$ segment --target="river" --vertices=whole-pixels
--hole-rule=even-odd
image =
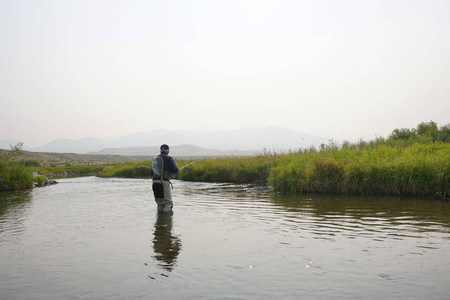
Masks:
[[[149,180],[133,179],[105,179],[94,177],[60,179],[56,185],[25,191],[0,193],[0,299],[235,299],[450,299],[450,208],[444,200],[424,199],[305,195],[296,197],[274,194],[264,188],[240,185],[183,182],[174,180],[173,196],[175,205],[173,214],[157,214]]]

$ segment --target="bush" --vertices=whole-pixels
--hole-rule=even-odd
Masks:
[[[18,190],[32,188],[34,180],[34,178],[30,169],[25,167],[18,164],[9,164],[4,170],[1,175],[1,176],[5,181],[7,189],[12,190]]]
[[[21,150],[22,143],[19,143],[8,151],[2,151],[0,154],[0,190],[17,190],[31,188],[33,185],[34,179],[32,173],[30,169],[20,164],[17,159],[21,154],[20,150]]]
[[[40,167],[41,165],[41,163],[39,161],[35,160],[23,160],[22,159],[21,164],[27,167]]]
[[[34,179],[34,180],[38,185],[40,187],[44,186],[46,181],[46,180],[45,176],[39,175],[41,176],[36,176]]]

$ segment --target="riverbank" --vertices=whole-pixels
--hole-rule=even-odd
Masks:
[[[368,143],[362,140],[354,144],[344,142],[341,146],[334,143],[323,145],[318,149],[314,148],[280,154],[272,153],[247,158],[237,157],[194,161],[177,160],[178,167],[183,169],[175,178],[188,181],[217,182],[226,182],[242,184],[257,184],[269,186],[275,191],[288,194],[314,193],[372,195],[421,196],[432,196],[449,197],[450,157],[450,123],[439,128],[433,121],[419,124],[416,129],[395,129],[387,139],[380,137]],[[18,161],[17,157],[21,155],[20,144],[3,154],[0,151],[0,189],[24,189],[33,187],[32,171],[50,177],[80,176],[93,175],[101,177],[150,178],[151,160],[112,165],[72,165],[66,162],[63,167],[41,167],[38,161]],[[32,168],[27,168],[27,163],[36,163]]]
[[[177,161],[178,168],[183,168],[175,178],[187,181],[267,185],[275,191],[287,194],[314,193],[370,195],[421,196],[427,197],[432,196],[449,197],[450,157],[450,144],[438,143],[414,144],[408,147],[396,147],[381,145],[360,149],[356,147],[325,145],[320,149],[303,150],[295,153],[269,154],[246,158],[239,157],[201,160],[194,163],[190,161]],[[31,175],[33,171],[50,178],[93,175],[106,178],[114,177],[131,178],[150,178],[150,161],[113,165],[50,167],[38,167],[26,168],[19,165],[11,165],[9,171],[10,177],[0,179],[0,189],[24,189],[44,185],[45,181]]]
[[[313,149],[281,155],[267,155],[249,158],[232,158],[201,161],[191,165],[182,170],[177,178],[183,180],[213,182],[252,183],[266,184],[276,191],[289,194],[315,193],[373,195],[422,196],[435,196],[448,197],[450,192],[450,144],[437,143],[417,144],[407,147],[395,147],[380,145],[372,148],[360,149],[331,146],[325,146],[320,150]]]
[[[31,167],[31,170],[45,176],[52,178],[60,178],[78,176],[96,176],[100,174],[105,170],[106,166],[104,165],[69,165],[67,166],[45,167]]]
[[[362,147],[356,147],[346,144],[339,147],[335,145],[323,145],[321,149],[312,149],[282,154],[269,154],[246,158],[233,157],[229,158],[200,160],[193,163],[189,161],[177,161],[178,168],[183,168],[175,178],[186,181],[249,184],[265,185],[280,193],[290,194],[311,193],[337,194],[414,196],[428,197],[432,196],[449,197],[450,157],[450,144],[432,142],[427,144],[414,144],[408,147],[394,147],[381,144]],[[54,173],[69,172],[74,175],[93,175],[105,178],[115,177],[128,178],[150,178],[151,161],[105,166],[87,166],[40,169],[44,174],[54,176]]]
[[[55,179],[68,177],[85,176],[95,176],[101,173],[105,167],[101,165],[53,167],[43,167],[39,166],[27,167],[21,161],[15,162],[4,165],[0,173],[0,191],[15,190],[22,190],[51,185],[57,183]]]
[[[124,178],[151,178],[151,161],[143,161],[139,162],[132,162],[130,163],[105,166],[102,172],[97,175],[98,177],[107,178],[115,177]],[[177,160],[177,167],[181,168],[191,162],[186,160]]]

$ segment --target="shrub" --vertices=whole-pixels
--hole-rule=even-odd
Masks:
[[[41,175],[42,176],[36,176],[34,179],[34,180],[38,185],[39,186],[41,187],[45,185],[46,179],[45,177]]]
[[[34,179],[32,173],[30,169],[20,164],[17,159],[21,154],[20,150],[21,150],[22,143],[19,143],[8,151],[4,151],[0,152],[0,190],[17,190],[31,188],[33,185]]]
[[[7,189],[16,190],[27,189],[33,187],[34,178],[31,171],[27,168],[18,164],[9,164],[4,170],[1,175],[1,176],[5,181]]]

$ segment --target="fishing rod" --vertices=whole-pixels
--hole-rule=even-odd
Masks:
[[[184,167],[179,168],[179,170],[180,170],[190,165],[199,161],[201,160],[197,160],[195,161],[194,161],[188,164],[183,166]]]
[[[178,169],[180,170],[194,163],[201,161],[205,161],[214,158],[212,157],[206,157],[208,158],[200,159],[199,159],[187,164],[180,168]]]

